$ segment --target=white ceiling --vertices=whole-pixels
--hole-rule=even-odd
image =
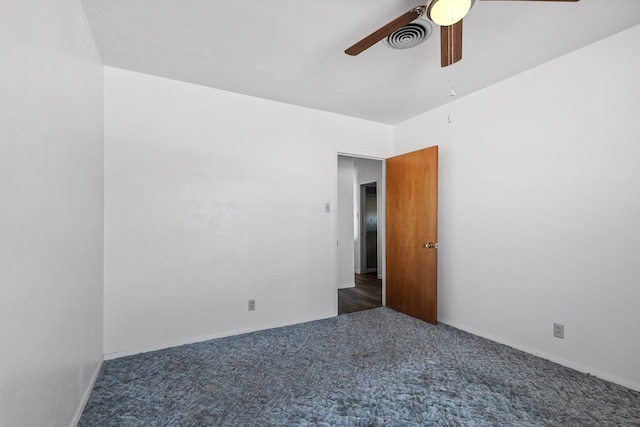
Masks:
[[[640,23],[640,0],[582,0],[577,3],[506,1],[478,1],[464,20],[463,60],[452,67],[440,68],[439,31],[437,26],[430,40],[412,49],[392,50],[379,43],[355,58],[344,54],[344,49],[416,5],[423,4],[420,0],[272,0],[82,0],[88,16],[105,65],[126,69],[292,104],[390,124],[396,124],[450,101],[451,80],[458,98]]]

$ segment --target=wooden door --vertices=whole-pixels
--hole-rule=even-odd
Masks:
[[[386,164],[386,303],[388,307],[434,324],[437,322],[437,199],[438,177],[438,147],[435,146],[387,159]]]

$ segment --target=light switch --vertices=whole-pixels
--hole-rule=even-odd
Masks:
[[[325,213],[330,213],[331,211],[331,207],[330,203],[325,203]]]

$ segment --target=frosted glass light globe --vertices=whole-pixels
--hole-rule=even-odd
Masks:
[[[469,11],[473,4],[473,0],[435,0],[428,6],[427,15],[431,21],[441,26],[450,26],[460,21]]]

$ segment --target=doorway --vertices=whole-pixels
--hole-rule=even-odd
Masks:
[[[337,155],[336,187],[333,200],[337,207],[334,211],[334,293],[334,313],[338,313],[338,292],[357,287],[354,273],[361,273],[360,215],[361,203],[360,191],[361,185],[376,181],[377,211],[378,270],[375,274],[382,278],[382,305],[432,323],[437,323],[437,252],[438,147],[434,146],[384,160]],[[379,171],[377,177],[370,174],[373,169]],[[352,283],[339,282],[340,277]]]
[[[336,208],[334,212],[336,240],[335,253],[336,312],[340,314],[378,307],[384,305],[384,184],[384,160],[345,155],[338,155],[337,168]]]

